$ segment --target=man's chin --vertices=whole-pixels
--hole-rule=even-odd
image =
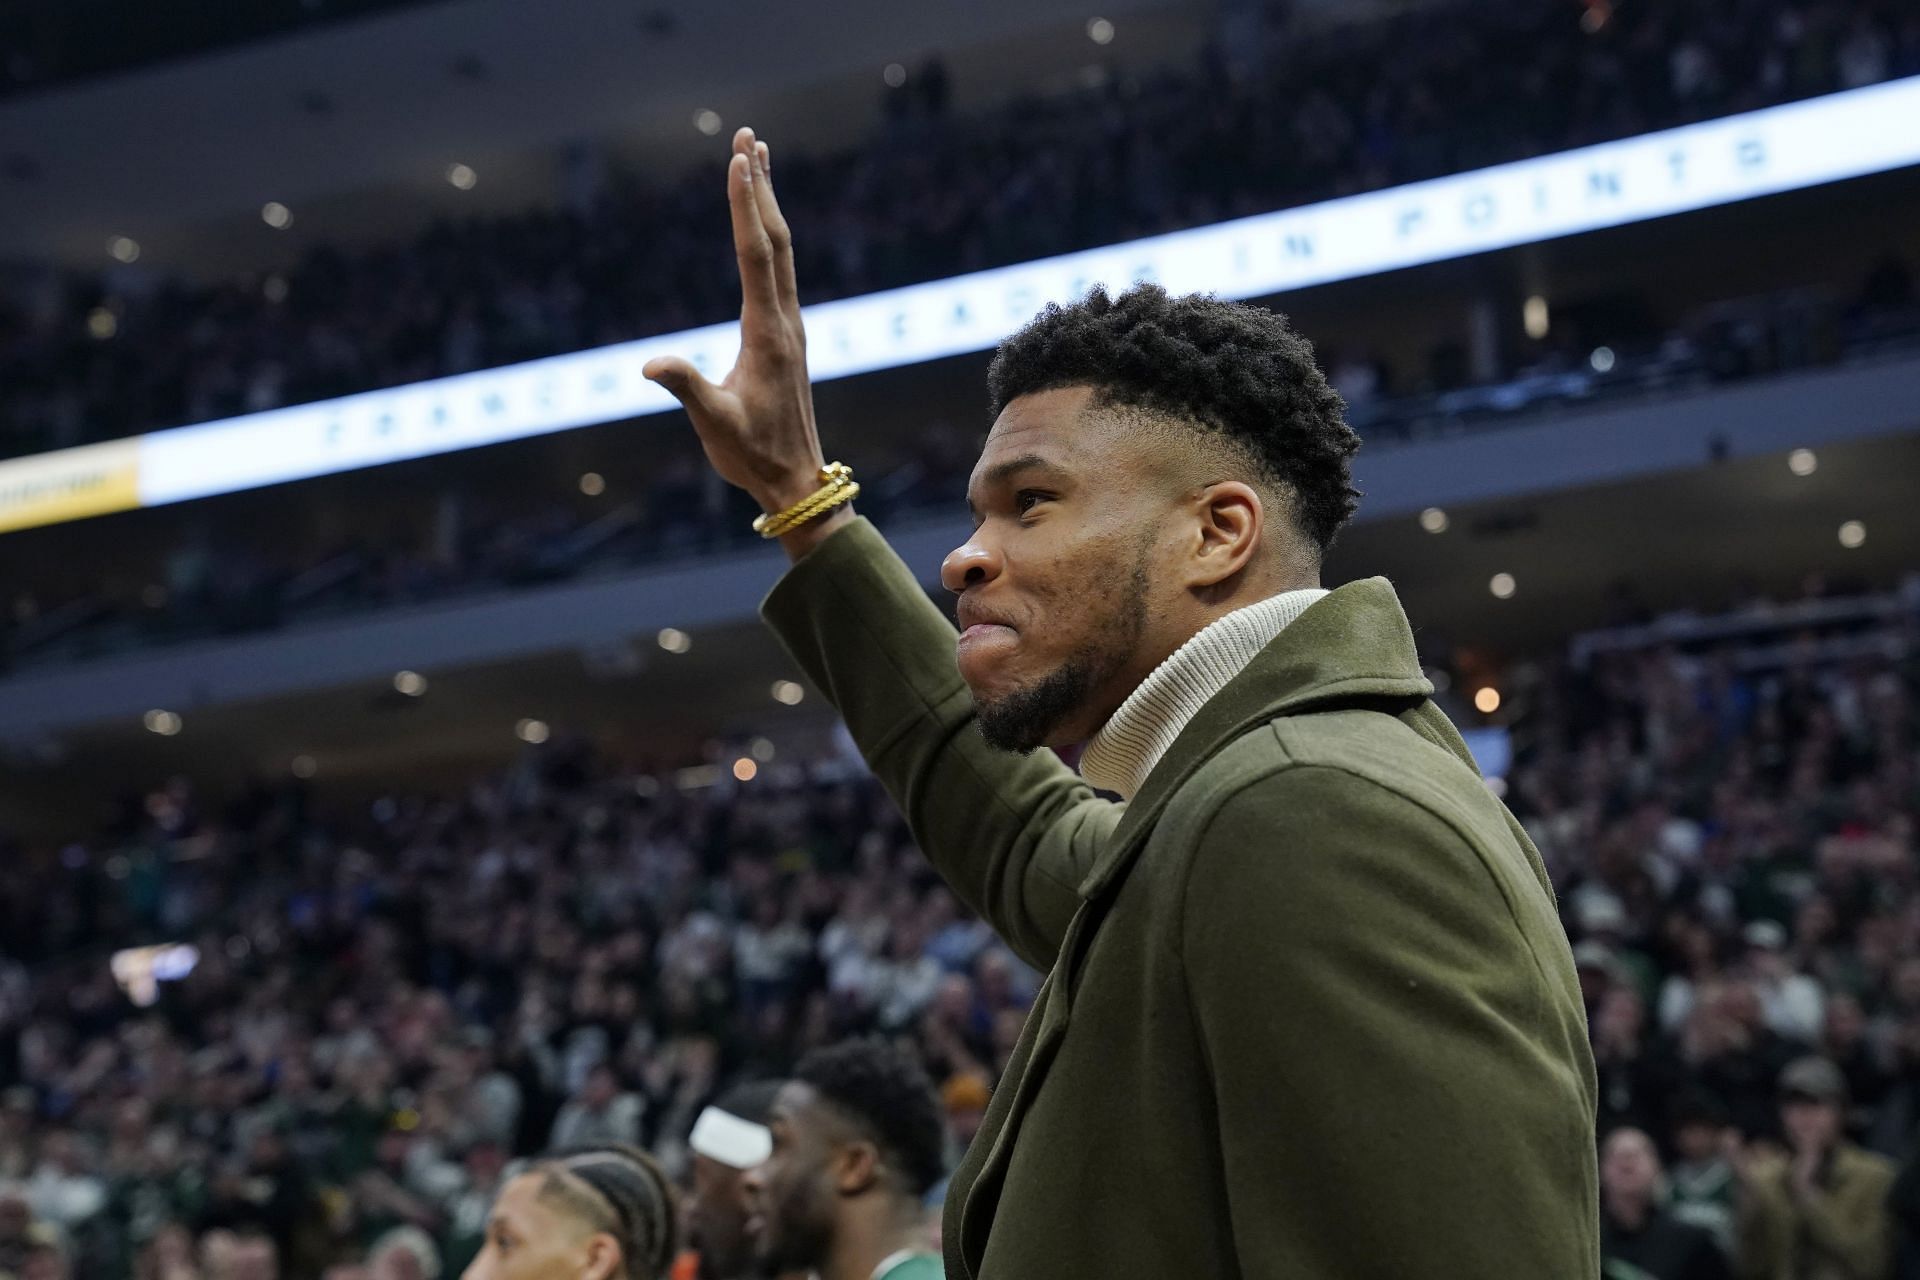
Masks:
[[[1024,756],[1042,747],[1061,747],[1080,741],[1074,730],[1083,717],[1083,696],[1077,681],[1072,681],[1071,672],[1060,673],[1035,685],[988,698],[974,693],[975,720],[989,748]]]

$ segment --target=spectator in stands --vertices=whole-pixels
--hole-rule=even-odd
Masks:
[[[1693,1088],[1678,1098],[1670,1119],[1676,1158],[1670,1169],[1667,1184],[1667,1209],[1676,1221],[1705,1229],[1725,1257],[1732,1259],[1735,1248],[1734,1224],[1737,1201],[1737,1181],[1729,1150],[1737,1147],[1741,1136],[1730,1126],[1725,1108],[1711,1095]]]
[[[1762,1005],[1766,1025],[1774,1034],[1805,1047],[1817,1046],[1824,1023],[1824,995],[1818,981],[1793,969],[1793,958],[1787,949],[1787,931],[1774,920],[1757,920],[1747,926],[1743,935],[1747,948],[1746,970]]]
[[[1648,1134],[1633,1128],[1618,1128],[1606,1137],[1601,1150],[1601,1231],[1602,1273],[1609,1277],[1655,1280],[1732,1280],[1732,1271],[1708,1231],[1673,1219],[1662,1206],[1665,1191],[1659,1158]]]
[[[615,1070],[603,1062],[589,1069],[576,1097],[563,1107],[554,1124],[549,1145],[558,1149],[614,1144],[634,1145],[640,1141],[643,1101],[638,1095],[622,1090]]]
[[[1824,1058],[1806,1057],[1793,1061],[1780,1077],[1781,1118],[1788,1145],[1787,1156],[1749,1155],[1737,1164],[1742,1186],[1740,1234],[1743,1270],[1757,1280],[1881,1280],[1890,1274],[1893,1258],[1893,1226],[1888,1207],[1896,1170],[1890,1160],[1855,1147],[1844,1136],[1845,1083],[1838,1069]]]

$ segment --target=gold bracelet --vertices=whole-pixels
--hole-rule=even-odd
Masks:
[[[764,538],[773,539],[850,501],[860,493],[860,485],[853,480],[851,468],[839,461],[822,466],[818,474],[823,487],[799,502],[779,512],[762,514],[753,521],[752,529]]]

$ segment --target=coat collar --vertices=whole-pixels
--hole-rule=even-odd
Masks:
[[[1421,671],[1411,629],[1391,584],[1377,576],[1344,585],[1309,607],[1194,715],[1146,779],[1139,793],[1127,806],[1109,844],[1079,888],[1082,898],[1094,898],[1130,861],[1172,796],[1204,763],[1240,735],[1278,717],[1345,706],[1376,705],[1396,713],[1420,705],[1434,690]]]

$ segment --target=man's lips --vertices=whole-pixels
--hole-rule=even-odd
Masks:
[[[1014,629],[1006,624],[990,622],[978,622],[966,627],[959,637],[961,641],[978,640],[997,633],[1014,634]]]

